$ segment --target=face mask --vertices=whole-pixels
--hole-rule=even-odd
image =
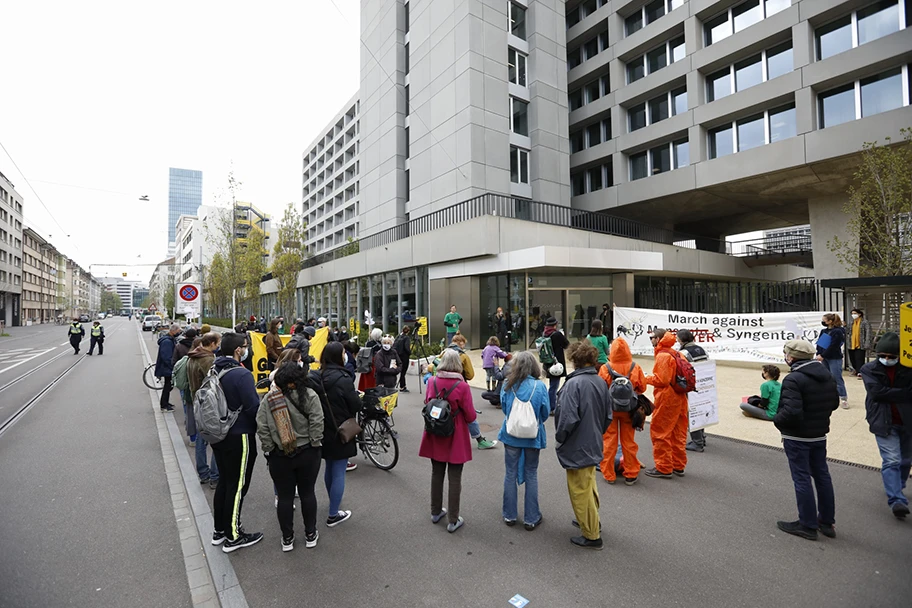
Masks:
[[[244,348],[242,352],[240,357],[240,361],[244,361],[248,358],[249,354],[249,350],[248,348]]]
[[[859,315],[854,313],[852,314],[851,315],[852,319],[856,319],[860,316]]]
[[[889,367],[895,366],[898,362],[898,359],[887,359],[882,357],[878,359],[882,365]]]
[[[391,349],[391,345],[389,344],[383,344],[382,346],[383,350],[389,351]]]
[[[303,368],[304,363],[302,362],[304,361],[298,361],[297,363],[299,367],[299,368]]]
[[[821,323],[823,327],[828,327],[828,324],[825,322],[823,322]]]

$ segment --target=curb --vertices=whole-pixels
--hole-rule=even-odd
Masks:
[[[228,556],[208,541],[214,531],[210,505],[204,492],[197,480],[195,468],[185,447],[182,434],[173,416],[164,416],[159,413],[158,392],[148,389],[158,431],[160,444],[183,555],[192,604],[196,608],[216,608],[220,607],[247,608],[248,604]],[[147,365],[153,361],[137,326],[138,339]]]

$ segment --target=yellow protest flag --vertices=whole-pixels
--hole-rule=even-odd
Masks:
[[[320,368],[319,362],[322,352],[328,342],[329,328],[325,327],[316,330],[316,333],[314,337],[310,339],[310,346],[309,353],[315,360],[315,362],[311,364],[311,369],[315,370]]]

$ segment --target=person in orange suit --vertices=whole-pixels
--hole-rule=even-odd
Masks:
[[[687,395],[675,392],[673,387],[676,377],[676,353],[673,349],[676,339],[676,334],[662,329],[654,329],[650,337],[655,350],[655,361],[652,374],[646,377],[646,383],[654,387],[654,407],[650,428],[650,433],[653,445],[654,468],[645,471],[646,476],[668,479],[675,475],[683,478],[687,460],[685,448],[688,436],[689,412]]]
[[[611,422],[603,437],[603,458],[600,464],[601,473],[610,485],[616,481],[615,458],[618,446],[618,435],[620,435],[621,448],[623,457],[623,472],[625,484],[629,486],[636,483],[641,465],[637,458],[638,446],[635,440],[635,429],[631,420],[631,413],[615,411]],[[619,337],[611,342],[608,363],[600,366],[599,375],[611,386],[613,379],[607,367],[609,364],[616,374],[628,376],[634,391],[638,395],[644,393],[647,387],[646,379],[641,366],[633,363],[630,349],[626,340]]]

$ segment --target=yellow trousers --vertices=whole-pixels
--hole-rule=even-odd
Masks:
[[[600,538],[599,499],[595,474],[596,466],[579,469],[570,469],[566,470],[569,495],[573,510],[580,527],[582,534],[586,539],[593,540]]]

